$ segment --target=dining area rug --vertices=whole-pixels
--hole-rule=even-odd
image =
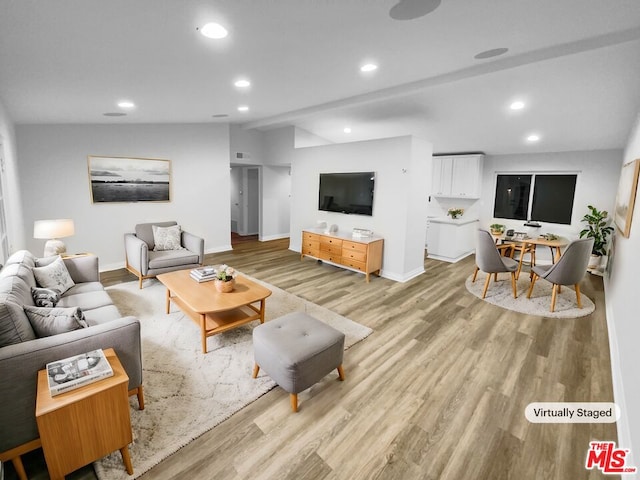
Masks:
[[[111,286],[106,289],[122,315],[134,315],[140,319],[143,360],[143,382],[146,408],[140,412],[135,397],[130,397],[130,411],[134,441],[129,447],[135,475],[130,477],[125,471],[120,453],[117,451],[92,464],[100,480],[112,480],[137,478],[185,445],[220,423],[276,386],[275,382],[263,371],[256,379],[252,379],[253,359],[252,329],[260,322],[253,322],[208,338],[208,354],[202,354],[199,327],[172,303],[170,314],[165,313],[165,288],[158,280],[145,280],[144,288],[140,291],[137,281]],[[303,311],[345,333],[345,350],[373,333],[371,329],[318,305],[312,303],[269,284],[247,276],[252,280],[265,286],[273,292],[266,302],[266,322],[290,312]]]
[[[591,314],[595,309],[595,304],[581,291],[581,298],[582,308],[577,308],[576,295],[573,287],[563,286],[557,298],[554,312],[550,312],[552,289],[552,284],[542,279],[537,279],[530,300],[527,296],[531,282],[528,274],[523,272],[517,282],[517,298],[513,298],[510,274],[506,273],[499,274],[497,283],[492,278],[484,301],[503,308],[526,314],[554,318],[576,318]],[[470,293],[481,299],[487,273],[479,272],[476,281],[472,282],[473,274],[466,279],[465,286]]]

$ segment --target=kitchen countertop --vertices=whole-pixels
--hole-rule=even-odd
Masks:
[[[430,223],[439,223],[456,225],[460,226],[479,221],[479,218],[467,217],[462,217],[454,220],[447,216],[448,217],[437,217],[429,218]]]

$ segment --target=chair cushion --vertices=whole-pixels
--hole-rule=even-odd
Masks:
[[[149,250],[154,250],[155,245],[152,226],[155,225],[163,227],[167,227],[177,225],[177,222],[173,221],[166,221],[168,222],[163,222],[145,223],[136,225],[135,230],[136,237],[137,237],[147,243]]]
[[[6,301],[6,295],[0,295],[0,347],[19,343],[37,338],[29,320],[21,305]]]
[[[181,250],[184,248],[181,244],[181,230],[179,225],[176,225],[168,227],[164,227],[153,225],[152,228],[155,246],[154,247],[154,251]]]
[[[24,309],[29,320],[36,334],[40,338],[60,334],[87,327],[88,326],[81,309],[79,307],[65,308],[52,308],[25,306]]]
[[[35,267],[36,257],[32,253],[26,250],[21,250],[12,254],[6,261],[6,265],[17,264],[21,264],[25,265],[29,267]]]
[[[199,256],[188,250],[184,249],[184,250],[151,251],[149,251],[149,270],[167,268],[183,265],[197,264],[199,260]]]

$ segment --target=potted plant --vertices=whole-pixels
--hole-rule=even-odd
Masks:
[[[464,212],[464,210],[460,208],[450,208],[447,213],[452,219],[456,219],[461,216]]]
[[[490,230],[493,235],[501,235],[505,230],[505,225],[495,223],[490,225]]]
[[[599,211],[595,206],[588,205],[589,213],[585,214],[581,221],[587,223],[586,227],[580,233],[580,238],[586,237],[594,239],[591,258],[589,264],[589,268],[593,269],[597,268],[600,264],[602,256],[606,254],[606,249],[608,241],[608,236],[614,231],[613,227],[609,226],[608,211]]]
[[[235,285],[235,277],[236,273],[233,268],[223,264],[216,268],[215,273],[216,277],[214,282],[216,288],[219,292],[226,293],[230,292],[234,289]]]

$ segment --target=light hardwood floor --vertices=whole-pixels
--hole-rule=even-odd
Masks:
[[[300,395],[300,412],[292,415],[287,394],[278,387],[170,457],[143,476],[144,480],[181,478],[228,479],[550,479],[563,480],[605,478],[596,471],[586,471],[584,466],[589,440],[617,440],[615,424],[531,424],[523,417],[526,404],[536,401],[613,401],[602,278],[587,275],[581,284],[582,292],[596,302],[596,312],[584,318],[555,320],[510,312],[479,300],[466,291],[463,280],[473,271],[473,256],[455,264],[425,260],[425,274],[403,284],[374,276],[368,285],[362,275],[306,259],[301,262],[299,254],[287,250],[288,239],[269,242],[246,242],[223,254],[208,255],[207,263],[227,263],[242,271],[337,312],[374,329],[374,334],[345,352],[345,382],[339,382],[334,374]],[[106,285],[135,279],[123,270],[102,274]],[[37,454],[29,457],[28,471],[43,469]],[[94,478],[89,467],[66,478]],[[37,470],[32,478],[45,478]]]

